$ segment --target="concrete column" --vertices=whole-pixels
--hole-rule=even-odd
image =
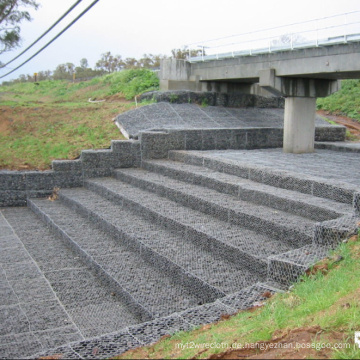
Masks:
[[[284,129],[284,136],[283,151],[286,153],[309,153],[314,152],[315,122],[316,114],[316,98],[300,97],[286,97],[285,102]]]

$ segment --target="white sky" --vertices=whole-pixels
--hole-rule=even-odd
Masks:
[[[0,81],[17,78],[21,74],[31,74],[43,70],[53,70],[61,63],[71,62],[78,66],[81,58],[87,58],[91,68],[104,52],[109,51],[124,58],[129,57],[139,58],[145,53],[170,55],[171,49],[180,47],[188,43],[243,33],[256,30],[360,10],[360,0],[303,0],[299,1],[289,0],[217,0],[136,0],[132,1],[112,0],[100,0],[88,13],[43,52],[20,69]],[[38,0],[42,7],[37,11],[31,11],[33,18],[32,23],[21,23],[21,34],[23,38],[22,47],[1,55],[0,60],[4,63],[13,58],[44,32],[73,4],[76,0]],[[79,6],[49,34],[39,43],[5,69],[0,69],[0,77],[24,61],[58,33],[75,17],[94,0],[83,0]]]

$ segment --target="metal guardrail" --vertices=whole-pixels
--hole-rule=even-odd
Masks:
[[[353,12],[287,25],[280,26],[226,37],[188,44],[184,46],[189,51],[188,62],[196,62],[218,60],[242,56],[248,56],[307,48],[334,45],[360,41],[360,11]],[[198,46],[202,51],[201,56],[191,57],[191,50]]]

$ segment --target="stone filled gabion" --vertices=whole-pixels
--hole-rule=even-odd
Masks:
[[[136,347],[156,341],[163,336],[219,320],[224,316],[261,303],[276,292],[285,290],[317,261],[322,259],[340,242],[357,232],[359,225],[358,153],[324,150],[298,157],[283,155],[280,149],[200,151],[210,147],[226,148],[229,143],[241,145],[243,132],[203,130],[197,131],[143,133],[140,141],[114,142],[110,150],[84,152],[80,160],[73,162],[55,162],[53,172],[11,173],[3,185],[16,188],[10,195],[15,205],[23,205],[27,198],[27,207],[4,208],[0,213],[0,282],[5,296],[0,307],[0,358],[30,358],[60,354],[66,358],[107,358]],[[248,144],[254,144],[265,136],[268,142],[280,140],[276,129],[246,131]],[[63,185],[57,196],[43,199],[41,195],[49,195],[60,178]],[[201,148],[184,152],[184,145],[194,147],[201,134]],[[331,167],[332,180],[318,177]],[[345,170],[342,165],[345,161],[352,165],[352,172]]]
[[[354,206],[355,215],[358,217],[360,216],[360,193],[356,193],[354,196],[353,206]]]
[[[215,106],[200,106],[202,102],[211,105],[215,99],[209,99],[212,95],[208,93],[201,99],[201,93],[193,93],[195,98],[185,102],[182,94],[177,95],[173,92],[170,96],[167,92],[165,96],[179,100],[175,101],[163,101],[135,109],[117,116],[115,122],[127,138],[137,138],[141,132],[150,131],[182,131],[191,133],[196,130],[214,130],[212,137],[221,137],[221,132],[215,130],[241,129],[245,130],[264,129],[283,129],[284,110],[278,103],[280,98],[265,98],[248,95],[239,96],[240,103],[228,104],[232,107]],[[346,130],[343,126],[330,125],[323,118],[317,116],[315,121],[316,129],[315,137],[316,141],[344,141]],[[250,142],[247,146],[255,148],[263,143],[257,138],[258,142]],[[223,147],[227,150],[232,147]],[[202,150],[211,150],[209,148]]]
[[[256,95],[235,93],[231,94],[211,92],[200,92],[184,91],[178,90],[180,91],[155,91],[142,94],[139,99],[141,101],[165,102],[175,104],[194,104],[212,106],[235,107],[233,108],[244,107],[273,108],[284,108],[285,101],[283,97],[265,97]]]

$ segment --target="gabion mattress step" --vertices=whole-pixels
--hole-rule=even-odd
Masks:
[[[234,175],[260,183],[269,185],[286,190],[291,190],[321,198],[330,199],[339,202],[351,205],[353,203],[354,195],[358,191],[358,187],[354,184],[342,181],[338,179],[326,179],[323,173],[315,172],[317,175],[313,173],[304,173],[300,170],[304,167],[304,162],[298,164],[299,168],[294,164],[288,164],[283,168],[276,166],[276,157],[281,157],[281,152],[276,154],[276,149],[269,149],[274,159],[271,163],[265,152],[268,149],[249,151],[245,154],[246,158],[230,158],[226,157],[227,151],[169,151],[169,159],[189,164],[208,168],[216,171]],[[347,159],[337,159],[333,162],[327,160],[329,164],[322,164],[322,166],[327,168],[327,173],[332,165],[340,172],[344,162]],[[260,161],[262,157],[266,160],[264,162]]]
[[[297,249],[281,254],[273,256],[269,258],[268,281],[271,281],[282,284],[286,287],[290,286],[293,283],[298,280],[299,276],[304,275],[306,271],[318,261],[326,257],[330,250],[330,246],[323,246],[316,244],[308,245],[301,248]]]
[[[119,169],[114,172],[116,178],[130,184],[154,193],[159,197],[165,197],[185,206],[214,216],[231,224],[235,224],[247,229],[252,230],[296,247],[311,243],[314,234],[315,224],[314,220],[304,218],[298,215],[291,214],[285,211],[277,210],[267,206],[254,204],[240,199],[231,195],[221,193],[215,190],[174,179],[142,169]],[[139,197],[139,203],[142,199]]]
[[[352,211],[351,205],[337,202],[333,200],[321,198],[291,190],[282,189],[275,186],[267,185],[237,176],[207,168],[176,161],[165,160],[142,161],[142,167],[147,170],[160,173],[171,178],[192,183],[213,189],[226,194],[232,195],[242,200],[251,202],[256,204],[268,206],[276,209],[285,211],[311,219],[318,221],[322,221],[336,218]]]
[[[86,181],[85,186],[113,202],[142,216],[152,223],[156,229],[168,229],[167,237],[170,239],[174,238],[171,245],[165,240],[159,244],[154,243],[153,239],[146,240],[148,244],[159,252],[170,258],[178,257],[178,264],[183,263],[183,253],[191,251],[196,258],[193,259],[197,265],[201,259],[200,254],[204,255],[208,253],[224,262],[229,261],[233,264],[237,264],[242,268],[250,270],[252,274],[266,275],[267,257],[295,248],[289,244],[229,222],[217,218],[213,216],[185,206],[151,192],[133,186],[112,178],[100,178]],[[183,266],[187,268],[191,266],[199,266],[194,264],[188,264],[185,257],[185,262]],[[230,277],[229,282],[235,284],[239,281]],[[213,265],[210,265],[210,278],[212,271]],[[129,227],[129,224],[124,224],[124,228]],[[195,269],[189,269],[192,273]],[[168,248],[163,246],[167,243]],[[228,288],[223,291],[228,292]],[[211,283],[211,280],[206,280]]]
[[[195,291],[191,291],[180,282],[176,283],[172,277],[161,269],[155,267],[147,262],[137,253],[131,250],[118,239],[100,230],[94,225],[94,221],[87,219],[68,207],[59,200],[53,202],[46,200],[33,199],[27,201],[32,210],[42,217],[49,227],[73,248],[89,265],[95,269],[98,276],[112,287],[114,293],[118,293],[134,314],[142,317],[143,321],[162,316],[166,316],[174,312],[183,310],[204,302],[203,297]],[[137,224],[132,224],[135,229]],[[106,208],[102,209],[106,213]]]
[[[244,263],[236,258],[233,253],[228,259],[227,254],[220,245],[215,249],[210,246],[208,237],[195,234],[185,230],[181,231],[171,228],[170,224],[163,221],[159,222],[152,218],[143,216],[143,209],[131,205],[129,200],[134,190],[125,184],[123,185],[128,188],[123,189],[129,197],[119,198],[117,193],[108,193],[108,198],[120,200],[116,203],[111,201],[89,190],[81,189],[62,190],[59,197],[71,207],[75,208],[116,238],[124,245],[138,252],[138,256],[142,256],[154,266],[168,276],[173,276],[176,283],[181,283],[187,280],[188,290],[198,294],[202,302],[209,302],[254,283],[265,277],[268,263],[256,261]],[[171,208],[166,208],[166,204],[157,204],[157,207],[172,212]],[[107,189],[98,187],[98,191]],[[117,180],[111,179],[117,184]]]
[[[259,306],[271,295],[278,291],[265,283],[256,283],[236,293],[227,296],[213,303],[195,307],[169,316],[160,318],[147,322],[121,329],[116,332],[91,339],[80,341],[72,342],[67,345],[48,350],[36,354],[31,358],[36,358],[55,357],[55,354],[60,354],[67,359],[97,359],[110,358],[137,347],[147,345],[155,342],[165,335],[172,335],[177,332],[191,330],[196,326],[215,322],[220,320],[225,315],[231,315],[235,313],[239,310],[243,310],[253,306]]]
[[[64,243],[60,241],[32,211],[27,208],[8,208],[0,212],[0,285],[2,290],[0,309],[0,358],[22,358],[47,349],[116,331],[121,328],[142,322],[131,311],[118,295],[114,294],[111,287],[99,281],[91,270]]]

